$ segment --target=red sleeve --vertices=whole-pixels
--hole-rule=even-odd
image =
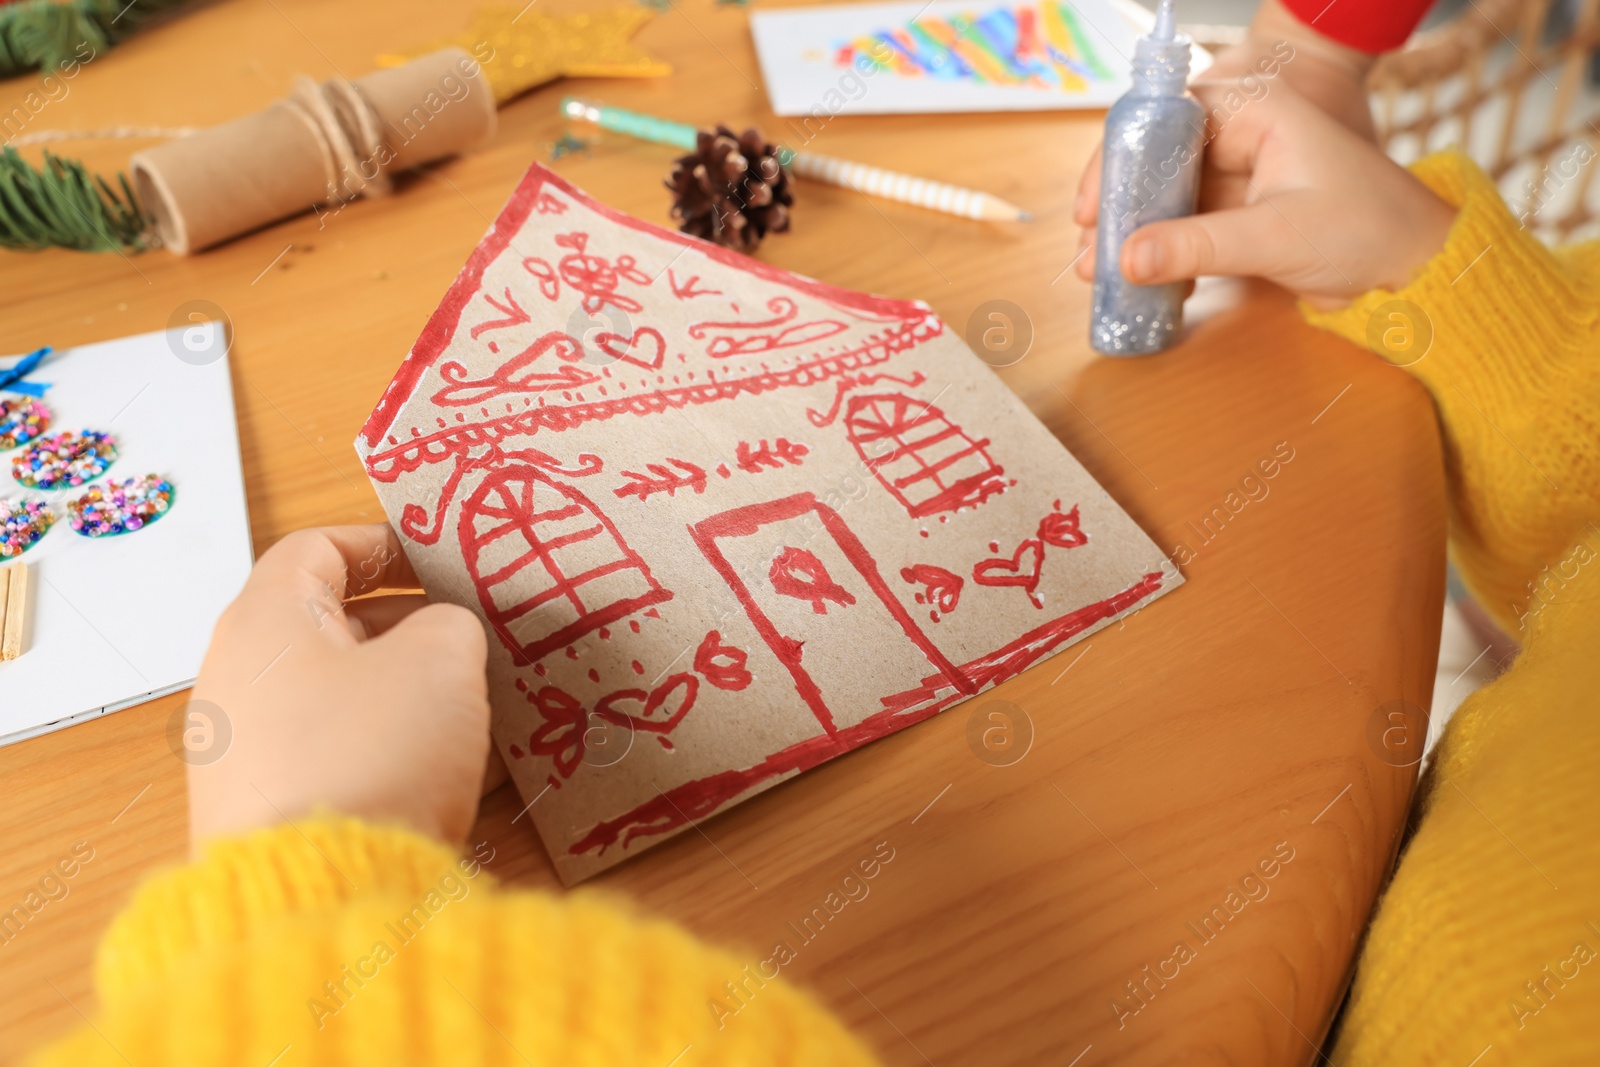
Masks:
[[[1377,54],[1393,50],[1403,44],[1431,7],[1434,0],[1280,0],[1285,9],[1323,36],[1343,45],[1371,54]]]

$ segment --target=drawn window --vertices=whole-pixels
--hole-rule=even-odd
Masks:
[[[985,450],[989,439],[974,440],[933,405],[901,393],[852,397],[846,412],[846,427],[850,440],[868,468],[915,519],[979,504],[1004,488],[1003,468],[993,463]]]
[[[610,520],[581,492],[530,467],[507,467],[484,480],[463,506],[458,535],[477,595],[492,627],[520,666],[532,663],[591,631],[673,596],[656,582],[643,560],[626,544]]]

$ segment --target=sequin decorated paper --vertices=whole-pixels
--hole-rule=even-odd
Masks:
[[[52,490],[80,486],[102,475],[116,458],[117,450],[114,438],[108,433],[87,430],[80,432],[67,431],[38,439],[13,460],[13,476],[21,485],[42,490]]]
[[[149,474],[118,481],[114,479],[90,487],[83,493],[68,502],[69,523],[74,531],[91,538],[134,532],[157,520],[169,510],[174,496],[173,484],[158,475]]]
[[[0,558],[9,559],[19,556],[35,544],[48,530],[55,520],[55,515],[49,504],[37,497],[25,497],[20,499],[0,498]]]
[[[8,451],[34,440],[49,427],[51,415],[47,407],[38,401],[26,398],[10,400],[0,400],[0,451]]]

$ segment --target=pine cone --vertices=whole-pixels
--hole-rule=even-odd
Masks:
[[[787,232],[793,196],[789,176],[779,164],[776,146],[769,144],[755,128],[739,136],[720,124],[715,131],[700,130],[695,151],[678,159],[665,185],[673,192],[672,216],[680,221],[680,231],[747,253],[754,251],[768,232]]]

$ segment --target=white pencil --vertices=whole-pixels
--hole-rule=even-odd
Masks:
[[[1026,221],[1032,216],[1016,206],[988,193],[815,153],[796,152],[790,164],[793,172],[802,177],[880,197],[966,218],[995,221]]]
[[[1027,221],[1031,215],[1014,205],[988,193],[832,157],[780,148],[779,161],[800,177],[961,217],[994,221]],[[603,128],[692,152],[697,145],[697,130],[694,126],[569,97],[561,102],[561,113],[568,118],[590,122]]]

